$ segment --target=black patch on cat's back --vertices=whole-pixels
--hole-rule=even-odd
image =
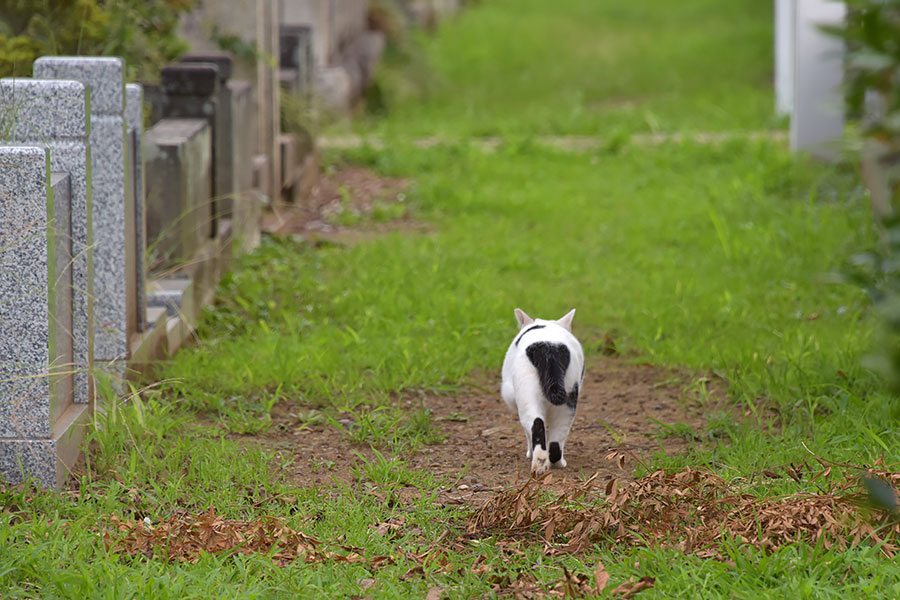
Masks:
[[[549,458],[552,463],[557,463],[562,457],[562,453],[558,442],[551,442],[549,446]]]
[[[515,346],[519,346],[518,345],[523,336],[529,332],[534,330],[539,329],[546,327],[545,325],[537,324],[539,325],[534,325],[530,327],[521,333],[516,339],[514,343]]]
[[[573,388],[567,395],[566,403],[570,408],[575,409],[577,405],[579,393],[579,386],[576,382]]]
[[[526,354],[537,371],[545,398],[552,404],[558,406],[568,403],[568,396],[565,390],[565,374],[570,362],[570,350],[563,344],[554,344],[546,342],[536,342],[526,347]]]
[[[532,428],[532,447],[533,449],[539,446],[546,451],[547,446],[546,443],[546,437],[544,421],[539,417],[534,420]]]

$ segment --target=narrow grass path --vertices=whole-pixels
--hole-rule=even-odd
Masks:
[[[873,240],[864,193],[853,169],[816,164],[788,154],[777,140],[739,138],[711,144],[690,140],[692,133],[771,131],[771,4],[757,0],[613,1],[484,0],[421,43],[421,54],[399,52],[381,76],[383,116],[342,127],[384,143],[328,152],[326,164],[363,164],[383,175],[412,180],[403,201],[408,217],[429,224],[418,233],[395,231],[351,245],[276,237],[239,262],[222,284],[217,305],[204,315],[197,346],[183,351],[163,368],[164,383],[109,409],[92,438],[88,462],[63,495],[16,489],[0,490],[0,587],[6,597],[294,598],[298,597],[473,598],[515,593],[514,582],[528,580],[528,594],[547,594],[564,576],[591,577],[600,560],[616,585],[633,578],[656,578],[639,598],[898,597],[900,568],[869,542],[844,552],[798,542],[767,552],[723,535],[724,560],[703,559],[671,545],[643,547],[600,538],[580,553],[567,553],[562,540],[464,534],[469,508],[437,501],[450,481],[417,466],[408,452],[436,440],[438,426],[424,409],[399,403],[492,380],[514,329],[513,306],[550,318],[577,306],[575,329],[593,359],[612,344],[625,360],[720,377],[732,409],[706,427],[671,424],[669,431],[700,441],[683,454],[650,457],[646,469],[703,465],[744,493],[762,496],[826,490],[841,474],[770,479],[755,475],[818,455],[830,461],[871,464],[878,457],[897,470],[897,416],[875,377],[859,365],[873,334],[862,292],[835,280],[844,263]],[[238,441],[272,426],[271,415],[297,429],[331,424],[374,446],[346,480],[301,489],[292,484],[293,452]],[[157,533],[178,523],[207,538],[237,527],[252,552],[192,553],[194,562],[166,561],[174,540],[140,532],[144,518]],[[589,136],[620,141],[574,152],[533,142],[541,136]],[[320,540],[321,555],[289,553],[277,540],[297,540],[296,530]],[[331,458],[310,446],[301,460],[329,472]],[[686,136],[649,145],[628,141],[638,133]],[[410,73],[423,63],[434,71],[427,87]],[[477,145],[484,135],[504,140],[490,153]],[[433,136],[449,142],[423,148],[413,140]],[[459,432],[466,422],[461,408],[451,430]],[[704,380],[683,382],[701,394]]]

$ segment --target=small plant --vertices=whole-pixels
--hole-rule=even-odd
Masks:
[[[321,471],[332,471],[337,464],[333,461],[325,459],[310,459],[309,464],[309,468],[313,473],[317,473]]]
[[[424,445],[440,442],[444,437],[432,424],[430,411],[421,406],[412,412],[382,406],[369,409],[346,410],[354,418],[349,422],[341,422],[329,416],[329,422],[338,429],[342,430],[349,439],[355,443],[389,447],[396,451],[410,451]]]
[[[298,424],[296,428],[297,431],[326,423],[328,420],[324,414],[320,411],[315,409],[311,409],[304,412],[300,412],[296,414],[296,418]]]
[[[443,421],[458,422],[467,422],[471,419],[462,413],[458,412],[452,412],[451,414],[445,417],[439,419]]]
[[[272,425],[271,412],[274,406],[281,397],[281,385],[271,394],[265,394],[257,400],[252,400],[237,398],[232,398],[233,402],[224,403],[220,409],[219,414],[228,430],[238,434],[254,434],[266,431]]]
[[[675,423],[667,424],[655,419],[650,419],[658,426],[658,430],[654,436],[657,439],[665,439],[674,437],[683,439],[687,441],[696,441],[700,439],[693,427],[685,423]]]
[[[139,389],[128,383],[128,393],[121,397],[113,387],[111,376],[97,371],[94,375],[97,397],[97,407],[92,425],[86,433],[84,442],[87,473],[90,480],[97,476],[102,477],[121,469],[132,475],[145,461],[145,454],[153,452],[156,446],[161,443],[167,431],[182,424],[186,420],[185,416],[176,417],[174,413],[176,404],[162,397],[157,389],[148,387]]]
[[[372,449],[374,455],[370,460],[356,451],[357,462],[351,469],[357,480],[361,483],[368,481],[381,488],[392,491],[402,487],[415,487],[420,488],[434,486],[434,477],[428,472],[410,468],[405,461],[394,456],[387,457],[377,449]]]
[[[376,201],[373,205],[371,215],[374,222],[387,222],[400,220],[406,216],[407,210],[404,204],[380,201]]]

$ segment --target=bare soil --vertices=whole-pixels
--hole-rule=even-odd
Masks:
[[[557,472],[570,478],[586,477],[599,472],[598,482],[612,478],[627,479],[638,461],[657,451],[672,453],[684,450],[689,442],[683,437],[662,434],[662,424],[683,423],[701,432],[704,424],[699,402],[686,390],[697,376],[646,365],[630,364],[621,359],[601,357],[589,363],[573,429],[566,445],[567,468]],[[422,447],[402,457],[410,468],[426,470],[446,479],[446,487],[440,494],[442,503],[480,505],[496,492],[529,478],[530,461],[526,459],[524,434],[516,418],[500,399],[498,382],[495,390],[485,386],[457,395],[430,395],[421,400],[431,413],[432,421],[446,437],[443,442]],[[252,440],[274,449],[291,453],[296,457],[288,475],[301,487],[331,488],[338,481],[350,483],[355,479],[353,471],[361,456],[369,459],[374,455],[367,445],[351,443],[344,433],[327,424],[300,427],[294,407],[282,404],[274,409],[272,427]],[[400,405],[418,409],[420,399],[400,399]],[[402,501],[419,493],[411,487],[400,494]],[[714,395],[721,392],[721,382],[709,381]]]
[[[391,231],[403,230],[427,232],[429,228],[425,224],[412,220],[407,211],[403,211],[403,217],[386,222],[376,223],[366,219],[352,227],[341,225],[341,216],[347,213],[357,216],[366,217],[371,214],[376,203],[389,204],[403,204],[406,199],[405,193],[412,181],[408,179],[383,177],[366,168],[354,166],[347,166],[322,173],[318,181],[302,201],[295,204],[277,203],[263,218],[263,230],[276,235],[301,235],[314,242],[319,240],[349,243],[365,241]]]
[[[574,425],[566,445],[567,468],[559,473],[568,478],[586,478],[599,472],[598,483],[613,478],[628,479],[638,461],[657,451],[672,453],[686,449],[689,439],[666,433],[664,425],[685,424],[684,431],[702,431],[704,424],[700,403],[687,391],[698,375],[626,362],[622,358],[603,356],[589,363]],[[480,505],[495,494],[528,479],[531,462],[525,458],[525,438],[515,415],[508,411],[499,396],[499,382],[492,378],[462,394],[399,398],[397,407],[415,410],[421,402],[431,413],[432,424],[445,436],[443,442],[425,446],[400,457],[413,469],[427,470],[446,482],[439,496],[442,503]],[[344,211],[363,216],[370,215],[376,203],[403,203],[411,180],[382,177],[365,168],[349,166],[324,173],[302,204],[277,206],[264,218],[264,229],[278,235],[301,235],[313,241],[322,240],[351,244],[397,230],[427,231],[427,226],[410,219],[406,211],[403,218],[377,224],[366,218],[349,227],[341,224]],[[287,474],[299,487],[314,487],[325,490],[356,481],[359,459],[372,460],[374,453],[368,445],[354,443],[341,431],[327,423],[304,425],[298,415],[306,410],[284,402],[273,409],[271,426],[264,434],[233,436],[295,457]],[[420,493],[412,486],[399,492],[400,501],[407,501]],[[724,397],[720,381],[708,380],[714,397]],[[616,352],[611,341],[605,350]]]

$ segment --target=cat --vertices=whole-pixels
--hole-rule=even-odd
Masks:
[[[516,410],[526,437],[526,458],[532,458],[531,471],[539,477],[551,467],[563,468],[567,465],[564,457],[565,443],[574,420],[578,398],[584,375],[584,356],[582,346],[571,332],[575,308],[558,320],[533,319],[517,307],[514,312],[520,329],[506,353],[502,369],[501,396],[510,409]]]

